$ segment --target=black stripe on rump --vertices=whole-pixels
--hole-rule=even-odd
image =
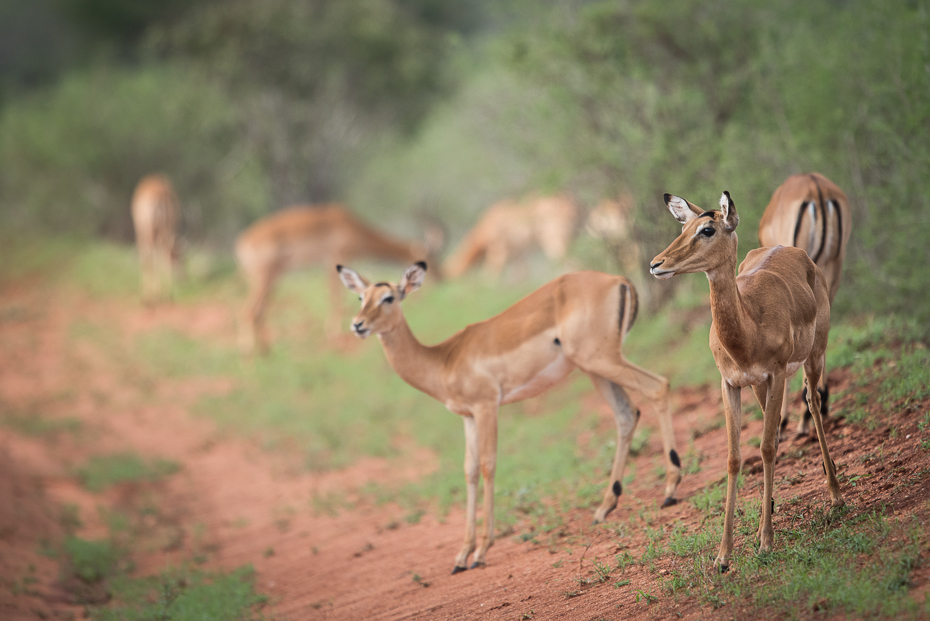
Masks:
[[[834,259],[838,258],[842,247],[843,231],[843,227],[841,211],[839,202],[834,199],[831,201],[834,205],[834,209],[836,217],[838,232],[837,244],[836,251],[834,255]]]
[[[817,189],[818,197],[818,205],[822,222],[820,226],[821,238],[821,242],[815,257],[811,257],[816,264],[822,253],[826,239],[826,229],[827,225],[826,218],[826,207],[823,198],[822,191],[815,177],[812,173],[810,176]]]

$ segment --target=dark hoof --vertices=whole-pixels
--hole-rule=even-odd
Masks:
[[[676,505],[678,502],[677,498],[668,497],[663,500],[662,508],[664,508]]]
[[[719,566],[719,572],[722,574],[727,573],[729,569],[729,565],[725,565],[723,564]]]
[[[481,562],[473,562],[469,569],[473,569],[485,567],[485,563]]]
[[[458,573],[466,571],[467,569],[466,567],[456,566],[455,566],[451,573],[454,575]]]

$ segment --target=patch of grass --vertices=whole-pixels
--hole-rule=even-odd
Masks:
[[[120,483],[154,481],[171,475],[179,470],[180,465],[175,462],[158,458],[146,460],[134,453],[118,453],[92,457],[84,465],[77,468],[76,472],[84,486],[92,492],[99,492],[108,487]]]
[[[257,594],[254,587],[255,575],[251,566],[245,566],[226,574],[187,569],[171,570],[155,577],[138,579],[124,578],[113,580],[110,586],[115,602],[107,607],[90,608],[90,617],[97,621],[147,621],[151,620],[198,621],[205,619],[226,619],[249,620],[263,618],[259,610],[267,601],[267,597]]]
[[[907,595],[910,576],[920,563],[920,554],[927,544],[925,533],[916,517],[905,521],[892,520],[878,511],[851,517],[848,509],[830,512],[787,503],[782,508],[788,512],[789,527],[777,529],[774,550],[766,554],[757,554],[758,503],[754,503],[738,515],[736,528],[740,535],[734,552],[733,571],[724,575],[717,574],[713,565],[721,535],[722,518],[713,519],[712,529],[705,526],[691,533],[683,527],[674,529],[668,540],[668,551],[686,560],[665,580],[664,587],[668,593],[697,597],[706,604],[716,607],[732,604],[755,606],[761,615],[805,618],[817,612],[862,618],[871,617],[902,619],[923,619],[930,609],[930,601],[918,602]]]
[[[123,556],[109,540],[87,540],[74,536],[66,538],[63,545],[68,570],[85,583],[99,582],[117,572],[117,564]]]

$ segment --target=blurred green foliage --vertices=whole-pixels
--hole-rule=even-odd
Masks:
[[[925,267],[930,147],[930,11],[926,2],[711,0],[547,2],[444,2],[437,0],[236,0],[231,2],[151,3],[92,0],[66,4],[45,0],[29,11],[0,4],[0,12],[26,32],[60,32],[46,50],[13,36],[4,43],[13,52],[0,58],[0,222],[4,227],[76,232],[130,240],[128,199],[138,178],[159,169],[174,179],[183,204],[185,237],[196,242],[227,245],[234,233],[259,216],[289,203],[344,199],[370,219],[415,238],[424,215],[443,220],[454,243],[493,200],[531,192],[569,191],[586,206],[626,190],[635,200],[634,229],[645,261],[669,242],[677,227],[661,205],[660,194],[668,190],[710,207],[723,188],[731,191],[741,215],[742,253],[757,245],[755,228],[773,190],[790,174],[818,169],[845,189],[853,205],[853,234],[836,312],[897,312],[926,318],[930,304]],[[677,284],[644,279],[642,286],[669,293]],[[646,301],[669,297],[643,292]]]

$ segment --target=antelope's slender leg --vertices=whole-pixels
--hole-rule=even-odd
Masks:
[[[476,515],[477,493],[479,474],[478,447],[478,432],[475,420],[472,416],[463,416],[466,445],[465,450],[464,469],[466,482],[466,528],[463,546],[456,557],[455,567],[452,572],[454,574],[467,569],[467,558],[476,549]]]
[[[239,338],[240,351],[248,356],[258,350],[263,352],[266,348],[267,339],[265,335],[264,320],[264,315],[271,287],[273,282],[277,275],[273,269],[269,268],[256,272],[247,274],[249,293],[240,315]]]
[[[733,547],[733,537],[734,519],[737,496],[738,477],[741,466],[740,439],[741,423],[741,411],[740,388],[730,386],[726,379],[722,379],[721,384],[725,415],[727,434],[728,455],[727,468],[727,491],[724,524],[724,531],[717,558],[715,562],[722,573],[728,570]]]
[[[474,418],[477,429],[478,459],[484,486],[484,495],[483,502],[484,514],[483,531],[473,558],[471,569],[485,564],[485,557],[488,550],[494,543],[494,500],[497,442],[498,429],[497,424],[497,405],[490,405],[475,408]]]
[[[595,513],[594,520],[595,524],[603,522],[608,514],[616,507],[618,499],[622,492],[622,480],[631,445],[634,432],[640,417],[639,411],[633,407],[625,390],[619,385],[597,375],[588,373],[594,385],[610,406],[613,412],[616,424],[618,437],[614,460],[610,478],[602,503]]]
[[[774,534],[772,523],[772,514],[774,475],[774,463],[777,451],[779,429],[781,420],[782,404],[785,391],[783,384],[787,384],[785,370],[780,370],[771,376],[765,390],[767,398],[763,406],[764,412],[763,424],[764,424],[761,450],[763,465],[763,496],[760,523],[760,552],[766,552],[771,551]]]
[[[587,372],[599,375],[624,388],[641,394],[652,402],[658,418],[663,445],[666,468],[665,500],[663,506],[675,505],[676,490],[681,478],[681,462],[676,449],[670,409],[670,398],[669,383],[667,379],[646,370],[624,359],[617,348],[614,360],[606,360],[603,356],[599,358],[590,357],[582,368]]]
[[[820,411],[820,395],[816,389],[820,374],[823,369],[825,355],[813,363],[809,359],[804,367],[808,391],[808,401],[818,438],[822,454],[824,470],[827,474],[827,481],[833,507],[841,507],[844,503],[836,476],[835,465],[830,457],[823,427],[822,417]]]

